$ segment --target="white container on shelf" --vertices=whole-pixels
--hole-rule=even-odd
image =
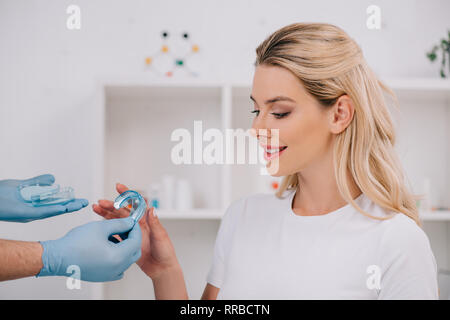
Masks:
[[[191,210],[193,206],[192,204],[193,202],[192,198],[193,198],[191,185],[187,179],[178,179],[176,185],[176,196],[175,203],[176,201],[175,209],[179,211],[184,211]]]
[[[160,207],[164,210],[173,210],[174,206],[175,183],[175,178],[174,176],[169,174],[166,174],[162,176],[162,190]]]

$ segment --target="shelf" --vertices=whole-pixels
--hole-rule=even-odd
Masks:
[[[173,104],[177,106],[181,103],[193,100],[197,101],[201,100],[214,101],[220,100],[221,86],[212,86],[205,87],[195,86],[191,87],[181,84],[173,84],[169,86],[163,84],[151,86],[141,84],[143,85],[110,85],[104,87],[107,104],[116,101],[124,101],[128,103],[143,102],[148,106],[154,106],[156,101],[159,104],[163,102],[165,106]]]
[[[436,91],[450,91],[450,79],[430,78],[408,78],[404,79],[396,78],[389,78],[387,79],[381,81],[383,81],[394,90],[408,90],[429,91],[427,90]]]
[[[423,221],[450,221],[450,211],[433,211],[431,212],[421,212],[419,215],[420,219]]]
[[[159,218],[162,219],[221,219],[223,215],[223,211],[219,210],[209,209],[194,209],[185,211],[169,210],[161,210],[157,209],[156,211]],[[440,211],[438,212],[429,212],[420,214],[420,219],[423,221],[450,221],[450,211]]]
[[[155,211],[159,219],[221,219],[223,214],[223,210],[205,209],[195,209],[183,211],[171,210],[164,210],[156,209]]]

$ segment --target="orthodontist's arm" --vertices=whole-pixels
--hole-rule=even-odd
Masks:
[[[33,276],[37,275],[43,267],[41,256],[42,258],[43,247],[37,242],[32,242],[8,240],[4,240],[0,239],[0,281],[10,280]]]
[[[188,298],[185,281],[181,267],[177,259],[173,245],[165,229],[160,222],[158,218],[154,213],[154,208],[149,208],[139,223],[142,231],[142,257],[136,262],[143,272],[147,274],[153,281],[155,296],[156,299],[180,299],[187,300]],[[113,219],[129,216],[129,211],[127,208],[115,209],[112,201],[106,200],[99,200],[98,203],[93,205],[93,211],[107,219]],[[117,183],[116,188],[119,194],[128,190],[127,186]]]
[[[76,265],[79,269],[79,280],[95,282],[114,281],[122,278],[125,271],[141,257],[141,241],[142,237],[140,226],[130,217],[126,218],[104,221],[95,221],[77,227],[71,230],[64,236],[59,239],[39,242],[28,242],[22,241],[0,240],[0,281],[16,279],[31,276],[72,276],[71,268]],[[128,238],[118,243],[110,241],[112,235],[128,233]]]

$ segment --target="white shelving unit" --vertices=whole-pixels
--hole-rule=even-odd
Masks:
[[[398,98],[400,106],[400,112],[392,111],[397,125],[396,129],[398,137],[397,148],[408,176],[416,193],[423,193],[423,180],[426,178],[430,179],[432,190],[431,199],[434,206],[450,207],[450,204],[450,146],[450,80],[438,79],[410,78],[406,79],[386,79],[385,83],[394,90]],[[440,211],[420,212],[421,219],[426,222],[450,221],[450,211]]]
[[[94,192],[96,199],[105,198],[113,199],[116,195],[114,186],[117,181],[145,193],[150,182],[159,181],[165,173],[188,179],[192,183],[194,194],[194,209],[187,211],[157,210],[160,219],[172,220],[165,223],[173,228],[183,228],[176,222],[186,219],[208,221],[221,219],[227,206],[236,199],[257,192],[266,192],[272,178],[268,176],[260,176],[258,165],[174,165],[169,158],[171,148],[177,143],[170,140],[170,133],[177,128],[187,128],[191,133],[194,120],[202,120],[204,129],[213,127],[223,129],[250,128],[252,116],[250,112],[253,107],[249,99],[251,83],[218,83],[195,81],[174,81],[170,79],[154,82],[143,79],[124,79],[118,81],[99,81],[95,97],[94,112],[98,125],[93,139],[98,151],[93,157],[94,167]],[[385,83],[393,89],[399,98],[400,112],[395,114],[398,151],[407,174],[416,193],[421,193],[422,179],[427,176],[431,182],[434,205],[448,207],[450,198],[450,142],[450,82],[438,79],[385,79]],[[450,270],[450,211],[420,212],[424,228],[429,238],[439,269]],[[101,298],[115,290],[114,284],[100,285],[94,297]],[[190,248],[179,253],[182,258],[185,253],[185,263],[190,264]],[[136,282],[145,281],[137,271],[133,276]]]
[[[171,174],[179,178],[188,179],[192,184],[194,196],[194,208],[188,211],[158,210],[158,216],[167,219],[220,219],[229,203],[240,197],[256,192],[270,192],[270,182],[278,179],[258,174],[262,165],[254,164],[217,164],[207,165],[203,164],[177,165],[173,164],[170,157],[172,148],[179,142],[171,140],[171,134],[175,129],[184,128],[193,133],[193,121],[202,120],[203,132],[209,128],[228,129],[249,129],[251,124],[250,86],[206,83],[187,84],[182,82],[164,83],[152,83],[136,81],[116,83],[109,83],[99,86],[103,96],[97,98],[100,121],[103,125],[99,127],[99,147],[97,181],[97,192],[100,197],[112,199],[116,196],[115,183],[120,182],[146,194],[149,183],[160,182],[163,174]],[[209,142],[203,142],[204,148]],[[240,179],[244,174],[247,179]]]
[[[114,188],[115,182],[121,182],[145,193],[150,182],[159,181],[163,173],[167,173],[191,180],[194,192],[194,209],[184,212],[158,210],[160,217],[168,219],[220,219],[229,204],[240,197],[257,192],[270,192],[269,185],[274,178],[260,176],[258,165],[173,165],[170,159],[170,150],[177,143],[170,140],[171,132],[178,128],[185,128],[192,132],[194,120],[203,120],[203,131],[208,128],[233,129],[251,127],[250,83],[216,83],[195,81],[185,82],[167,80],[155,82],[143,80],[129,79],[116,82],[105,81],[100,84],[101,96],[98,100],[98,114],[103,125],[99,127],[99,152],[97,190],[101,197],[113,198],[116,194]],[[399,137],[399,151],[415,187],[420,189],[420,178],[428,175],[436,188],[435,198],[440,205],[449,206],[449,170],[450,112],[450,81],[438,79],[385,79],[385,83],[394,90],[400,100],[399,130],[405,135]],[[421,132],[417,121],[428,121],[420,114],[431,114],[439,110],[445,115],[435,127],[440,140],[436,141],[433,132]],[[450,212],[421,213],[423,221],[450,221]],[[429,172],[421,163],[430,163]],[[426,143],[433,138],[433,144]]]
[[[422,220],[423,221],[450,221],[450,211],[439,211],[435,212],[422,212],[420,213],[420,217]]]

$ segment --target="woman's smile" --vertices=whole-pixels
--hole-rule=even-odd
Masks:
[[[264,159],[267,161],[269,161],[277,157],[281,156],[281,155],[287,148],[287,146],[275,146],[265,145],[267,146],[262,146],[264,149]]]

